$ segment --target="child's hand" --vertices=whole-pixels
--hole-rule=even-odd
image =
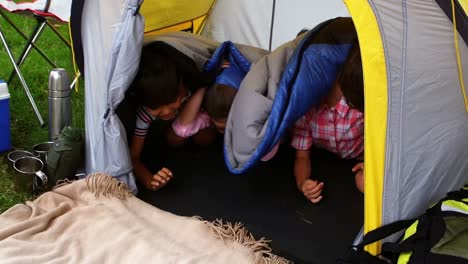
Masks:
[[[160,170],[155,174],[153,176],[150,181],[149,181],[145,184],[147,188],[153,190],[157,190],[166,185],[168,182],[173,176],[172,172],[168,169],[167,168],[163,168]]]
[[[364,191],[364,163],[362,162],[360,162],[352,168],[352,171],[356,173],[355,176],[355,182],[357,189],[363,193]]]
[[[303,182],[301,189],[304,195],[313,203],[318,203],[323,198],[321,194],[322,191],[324,187],[324,183],[309,179],[307,179],[307,180]]]

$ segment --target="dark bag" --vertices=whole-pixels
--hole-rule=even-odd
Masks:
[[[68,127],[63,128],[59,135],[54,141],[53,147],[48,151],[46,163],[50,186],[54,186],[59,180],[66,179],[73,180],[77,171],[83,164],[83,134],[82,129],[66,126]]]
[[[415,219],[398,221],[381,227],[367,233],[360,244],[353,246],[345,257],[337,260],[337,263],[346,264],[372,264],[395,263],[401,264],[428,263],[468,264],[468,184],[465,187],[457,191],[451,192],[443,199],[430,208],[422,215]],[[389,242],[383,243],[380,256],[374,256],[364,250],[364,246],[375,242],[397,233],[402,230],[405,230],[403,237],[396,242]]]

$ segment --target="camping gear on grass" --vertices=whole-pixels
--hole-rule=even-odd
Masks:
[[[47,173],[47,163],[46,165],[47,159],[47,154],[49,150],[53,147],[54,142],[50,141],[46,141],[48,142],[43,142],[36,144],[32,147],[32,153],[37,157],[43,162],[44,166],[42,170],[45,173]]]
[[[9,102],[10,96],[7,84],[2,80],[0,80],[0,153],[11,149],[11,140],[10,119],[10,106]]]
[[[66,126],[54,140],[52,146],[47,153],[46,166],[47,164],[47,173],[50,179],[50,186],[54,186],[59,180],[67,179],[72,180],[77,172],[78,168],[80,168],[83,162],[82,153],[83,138],[82,133],[83,133],[82,129]]]
[[[31,157],[34,156],[31,152],[23,150],[14,150],[10,152],[9,152],[7,156],[8,162],[8,167],[11,172],[13,169],[13,165],[16,160],[22,157],[26,157],[27,156]]]
[[[21,157],[14,162],[14,173],[13,177],[15,191],[35,193],[38,192],[40,188],[46,185],[48,181],[48,177],[42,172],[43,167],[43,163],[39,158],[35,157]]]
[[[68,74],[66,70],[60,68],[56,68],[51,71],[49,75],[48,92],[48,134],[50,140],[53,140],[58,136],[60,132],[64,127],[72,124],[72,117],[71,94],[70,84]]]
[[[1,26],[8,25],[18,33],[18,35],[26,40],[21,53],[17,58],[14,57],[12,49],[8,43],[14,41],[6,39],[0,27],[0,36],[4,47],[8,55],[10,62],[14,69],[10,75],[7,82],[10,83],[15,75],[17,75],[42,128],[45,124],[37,107],[32,94],[20,68],[27,59],[31,51],[35,49],[44,60],[53,68],[57,67],[54,61],[49,58],[45,52],[36,45],[40,40],[45,28],[48,27],[68,48],[72,48],[70,42],[56,27],[57,24],[67,23],[69,20],[72,0],[24,0],[20,1],[4,0],[0,2],[0,15],[6,23]],[[10,18],[10,14],[4,14],[7,12],[31,17],[31,20],[35,21],[34,29],[23,32],[23,27],[14,19]],[[14,43],[16,48],[18,48],[19,43]],[[75,80],[80,76],[77,73]],[[23,22],[23,19],[18,20]]]

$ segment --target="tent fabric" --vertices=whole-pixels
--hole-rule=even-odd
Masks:
[[[215,51],[220,45],[220,43],[201,36],[185,32],[171,32],[169,33],[160,33],[162,34],[148,36],[144,38],[144,44],[146,44],[155,41],[162,41],[170,45],[186,55],[194,61],[201,72],[204,68],[205,64],[209,61]],[[255,63],[261,58],[266,55],[268,51],[258,48],[240,44],[235,44],[242,55],[250,62]]]
[[[246,76],[233,103],[227,123],[225,137],[225,158],[227,166],[232,173],[239,174],[244,172],[256,163],[278,143],[288,128],[313,106],[318,104],[320,100],[330,89],[341,67],[345,60],[352,43],[357,40],[357,37],[352,20],[348,18],[337,18],[322,23],[308,33],[284,45],[260,60]]]
[[[145,32],[150,32],[155,31],[181,23],[191,21],[201,17],[206,17],[212,6],[215,2],[215,0],[199,0],[195,1],[189,0],[160,0],[156,1],[144,1],[141,7],[141,13],[145,18]]]
[[[464,158],[468,155],[468,142],[464,138],[468,133],[468,116],[465,112],[459,79],[454,40],[453,26],[448,18],[435,2],[407,1],[397,4],[384,1],[369,1],[371,12],[365,13],[360,11],[365,1],[353,3],[348,2],[354,19],[361,23],[356,23],[360,41],[362,45],[366,103],[366,119],[365,134],[370,135],[371,129],[377,130],[378,118],[375,109],[379,108],[378,104],[385,100],[381,107],[388,105],[388,109],[383,113],[379,112],[381,118],[386,115],[386,128],[378,134],[384,132],[385,142],[383,152],[384,158],[378,162],[384,174],[380,176],[380,169],[370,171],[365,167],[366,179],[372,176],[371,185],[366,187],[365,204],[366,202],[365,224],[368,230],[397,220],[413,218],[423,212],[425,208],[442,197],[445,192],[459,188],[468,181],[468,164]],[[468,49],[465,42],[458,35],[459,51],[462,62],[468,61]],[[365,147],[366,162],[370,150],[380,143],[380,138],[366,138]],[[384,88],[377,81],[386,75],[388,88],[383,97],[370,90]],[[376,204],[367,193],[372,188],[383,201]],[[370,46],[376,38],[382,40],[383,50]],[[377,21],[378,29],[371,27],[371,15]],[[386,74],[382,74],[380,62],[384,62]],[[463,75],[467,76],[467,70],[464,66]],[[382,184],[376,181],[382,178]],[[374,249],[373,253],[377,253],[378,249]],[[377,190],[382,185],[382,191]]]
[[[444,0],[436,0],[436,1],[450,20],[453,22],[454,17],[456,23],[458,32],[460,33],[465,42],[468,42],[468,2],[462,0],[458,1],[458,0],[453,1],[455,13],[452,12],[452,1]]]
[[[206,37],[214,40],[221,41],[232,40],[239,43],[259,47],[267,50],[269,46],[270,34],[271,17],[273,6],[273,1],[269,0],[255,0],[257,1],[241,0],[234,1],[226,0],[217,0],[217,1],[201,34]],[[233,14],[252,14],[250,15],[235,15]],[[262,10],[262,12],[257,11]]]
[[[388,84],[386,59],[384,46],[378,22],[371,5],[369,5],[367,0],[361,1],[346,1],[356,27],[360,45],[363,69],[365,102],[364,149],[364,174],[367,175],[365,182],[365,199],[364,228],[356,238],[355,244],[359,243],[365,233],[378,227],[382,224],[382,210],[383,198],[382,194],[384,186],[384,171],[386,150],[387,116],[388,108],[387,106]],[[366,246],[367,251],[377,254],[380,247],[380,242]],[[397,24],[398,21],[391,21]]]
[[[326,20],[336,17],[350,17],[343,0],[333,0],[323,1],[318,4],[314,1],[306,0],[296,0],[292,1],[288,0],[258,0],[254,1],[244,0],[217,0],[208,18],[201,34],[211,39],[222,42],[228,40],[236,41],[234,42],[258,47],[272,51],[287,42],[295,38],[299,31],[305,28],[310,29]],[[262,9],[262,13],[257,11]]]
[[[72,44],[74,61],[79,71],[83,77],[84,71],[84,61],[81,32],[83,8],[85,0],[73,0],[72,2],[70,18],[69,26]]]
[[[400,48],[388,48],[386,56],[387,60],[389,91],[389,104],[387,134],[387,145],[384,192],[384,199],[382,215],[384,224],[400,219],[411,218],[420,214],[428,206],[444,196],[447,191],[460,188],[468,181],[468,164],[463,157],[468,157],[468,142],[466,138],[468,131],[468,116],[465,111],[458,75],[458,69],[451,22],[435,2],[421,2],[415,1],[402,6],[402,13],[408,14],[406,23],[399,23],[391,16],[382,11],[392,7],[382,2],[378,15],[386,46],[392,45],[391,39],[396,40],[396,36],[402,36]],[[461,62],[468,62],[468,47],[459,35]],[[463,68],[463,76],[468,76],[468,67]]]
[[[143,19],[136,11],[143,0],[131,0],[117,4],[111,0],[102,1],[85,1],[83,8],[82,38],[85,63],[85,87],[86,99],[85,103],[86,147],[86,171],[90,173],[95,172],[105,172],[128,184],[135,193],[137,189],[133,174],[127,140],[122,123],[115,113],[116,106],[123,100],[126,88],[130,86],[138,67],[143,37]]]

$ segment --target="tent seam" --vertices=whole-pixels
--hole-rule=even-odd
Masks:
[[[408,25],[407,20],[407,0],[402,0],[402,19],[403,25],[402,36],[402,52],[401,71],[400,90],[399,95],[400,103],[400,111],[398,123],[399,126],[398,131],[398,138],[399,140],[398,145],[397,156],[398,164],[401,164],[401,154],[402,142],[401,140],[403,132],[402,129],[402,123],[404,113],[403,109],[404,101],[403,92],[403,88],[406,84],[406,62],[407,40],[407,29]],[[396,178],[396,183],[395,190],[400,190],[400,185],[399,176],[401,172],[401,166],[397,166]],[[394,221],[400,218],[400,212],[395,208],[399,207],[395,205],[394,218],[389,221]],[[399,191],[395,191],[395,201],[399,201],[400,194]]]
[[[378,25],[381,35],[383,50],[385,58],[389,57],[388,51],[386,43],[386,36],[385,31],[382,25],[382,19],[379,12],[378,13],[374,1],[369,1],[371,7],[374,12],[377,21],[379,22]],[[385,177],[387,169],[389,165],[387,161],[390,156],[390,151],[388,147],[386,147],[385,150],[384,171],[383,184],[385,187],[387,177]],[[387,143],[390,136],[389,128],[391,124],[392,117],[388,114],[389,110],[387,108],[386,141]],[[387,75],[387,83],[390,84],[391,76],[391,69],[389,60],[385,60],[387,65],[386,69]],[[384,214],[385,210],[385,202],[386,192],[387,188],[383,188],[382,199],[382,214]],[[388,108],[390,108],[391,104],[392,97],[387,95],[387,100]],[[387,89],[387,94],[390,95],[390,86]],[[382,216],[382,225],[385,221],[383,215]]]

